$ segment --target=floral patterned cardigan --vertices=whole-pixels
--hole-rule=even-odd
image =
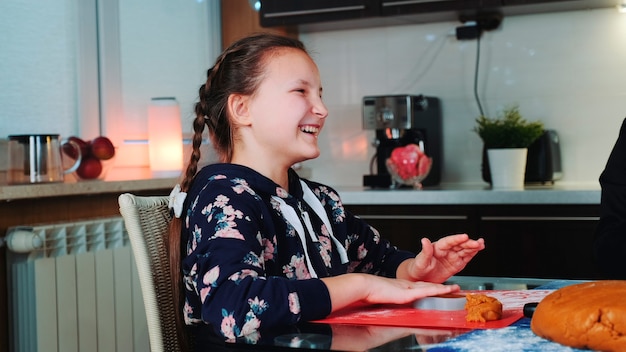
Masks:
[[[365,272],[394,278],[397,267],[403,260],[413,257],[413,253],[398,250],[380,237],[378,232],[360,219],[345,211],[337,193],[330,187],[308,181],[304,184],[294,171],[290,169],[288,192],[266,177],[245,166],[230,164],[213,164],[203,168],[196,176],[186,198],[183,210],[182,244],[186,247],[186,256],[182,262],[183,277],[185,286],[185,320],[187,325],[209,324],[209,329],[226,341],[241,337],[258,338],[260,330],[324,318],[332,311],[328,289],[319,278],[338,275],[350,272]],[[304,199],[303,185],[308,186],[323,207],[332,229],[328,230],[324,222]],[[292,224],[283,214],[285,209],[280,203],[286,204],[297,212],[302,224]],[[336,243],[341,243],[345,249],[343,261],[337,248]],[[299,237],[296,228],[305,229],[306,235]]]

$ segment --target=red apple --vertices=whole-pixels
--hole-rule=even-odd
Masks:
[[[82,159],[80,164],[76,172],[79,177],[83,179],[94,179],[98,177],[102,171],[103,168],[100,160],[92,156]]]
[[[115,149],[112,143],[108,138],[103,136],[99,136],[91,141],[91,151],[92,155],[101,160],[107,160],[112,158],[115,153]]]
[[[71,136],[67,138],[68,142],[74,142],[75,144],[69,143],[63,144],[62,151],[72,159],[78,159],[78,152],[76,148],[76,144],[79,148],[83,159],[89,155],[90,149],[89,143],[76,136]]]

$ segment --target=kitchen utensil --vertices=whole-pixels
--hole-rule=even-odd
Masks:
[[[58,134],[40,134],[36,135],[10,135],[8,148],[9,154],[9,168],[7,178],[8,184],[28,184],[58,182],[63,182],[65,174],[73,172],[78,168],[82,158],[80,147],[74,141],[61,141]],[[69,143],[69,148],[74,148],[76,152],[77,158],[69,168],[65,169],[62,162],[62,148]]]
[[[528,318],[532,318],[533,315],[536,308],[538,304],[538,302],[529,302],[531,303],[526,303],[523,307],[523,312],[524,316]]]

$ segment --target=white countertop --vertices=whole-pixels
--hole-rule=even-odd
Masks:
[[[488,184],[472,185],[449,184],[420,190],[402,189],[393,190],[381,189],[365,189],[361,187],[336,187],[344,204],[352,205],[361,204],[399,205],[418,204],[437,204],[441,205],[448,204],[600,204],[601,188],[597,185],[563,185],[556,183],[555,185],[535,186],[526,186],[523,191],[517,191],[491,190]]]
[[[65,182],[61,183],[49,183],[14,185],[8,185],[5,183],[0,183],[0,201],[6,201],[44,197],[53,197],[96,194],[133,192],[140,191],[160,190],[159,194],[163,193],[162,189],[171,189],[177,182],[177,178],[155,178],[151,177],[149,170],[145,168],[126,168],[122,169],[111,170],[104,180],[99,179],[80,181],[71,175],[66,176]]]
[[[522,191],[509,191],[491,190],[487,184],[468,185],[464,184],[447,184],[435,187],[428,187],[422,190],[402,189],[391,190],[387,189],[368,189],[357,186],[332,186],[338,191],[343,203],[347,205],[382,205],[437,204],[442,205],[453,204],[599,204],[601,192],[598,184],[571,185],[557,183],[553,185],[528,186]],[[26,185],[12,185],[0,184],[0,201],[85,194],[116,193],[156,190],[160,193],[173,187],[177,183],[177,178],[152,178],[147,170],[141,169],[125,169],[112,173],[104,180],[78,181],[71,179],[63,183],[57,183]]]

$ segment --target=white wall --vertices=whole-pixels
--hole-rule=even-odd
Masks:
[[[517,104],[527,120],[542,120],[547,127],[558,131],[561,142],[564,175],[561,184],[595,184],[609,154],[622,121],[626,116],[626,15],[611,8],[605,9],[505,17],[499,29],[482,35],[479,92],[484,112],[493,117],[508,105]],[[394,26],[365,29],[310,32],[301,33],[300,37],[311,51],[321,71],[325,100],[330,113],[320,140],[322,156],[303,165],[312,168],[313,179],[336,186],[361,186],[363,174],[369,173],[369,161],[375,149],[370,144],[375,133],[361,129],[361,98],[367,95],[402,94],[422,94],[441,98],[443,107],[444,159],[442,183],[484,184],[480,172],[482,141],[472,130],[479,111],[473,94],[476,41],[458,41],[453,34],[459,22],[436,23]]]

